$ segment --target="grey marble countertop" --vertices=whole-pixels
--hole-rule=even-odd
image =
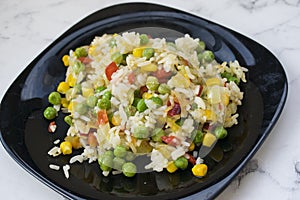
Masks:
[[[226,26],[259,42],[275,54],[284,67],[288,77],[289,92],[286,105],[278,122],[265,142],[253,158],[227,188],[219,195],[218,200],[235,200],[284,199],[295,200],[300,199],[300,119],[299,115],[300,111],[300,92],[300,67],[297,59],[300,57],[300,0],[292,0],[196,0],[192,1],[180,0],[153,0],[148,2],[159,3],[184,10]],[[25,0],[0,0],[0,75],[1,79],[0,90],[0,100],[9,86],[20,73],[36,56],[65,31],[81,19],[97,10],[114,4],[134,1],[112,0],[91,0],[87,1],[77,0],[68,1],[56,0],[47,1]],[[50,199],[62,199],[64,198],[31,176],[9,157],[1,144],[0,155],[1,160],[0,171],[0,189],[1,199],[11,200],[20,199]]]

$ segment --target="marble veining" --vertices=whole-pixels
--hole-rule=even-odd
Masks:
[[[300,199],[300,119],[299,115],[300,111],[299,103],[300,73],[299,61],[300,49],[300,0],[212,0],[208,1],[204,0],[187,1],[183,0],[145,0],[144,2],[158,3],[184,10],[231,28],[259,42],[273,52],[283,65],[288,76],[289,92],[287,102],[281,117],[268,138],[261,148],[247,164],[233,181],[220,195],[216,200],[246,200],[279,199],[296,200]],[[2,98],[9,86],[17,76],[37,55],[66,30],[81,19],[95,11],[113,4],[129,2],[140,2],[134,0],[130,1],[122,0],[92,0],[83,2],[79,0],[65,1],[59,0],[45,1],[25,0],[2,0],[0,4],[0,74],[1,78],[0,91],[0,97]],[[0,150],[1,163],[0,168],[0,191],[2,199],[64,199],[61,196],[36,180],[23,170],[12,160],[1,145]],[[31,188],[35,188],[34,193]]]

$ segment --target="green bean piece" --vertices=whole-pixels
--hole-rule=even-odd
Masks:
[[[200,130],[194,130],[192,133],[191,138],[195,144],[197,144],[202,143],[203,139],[203,132]]]
[[[199,53],[203,52],[204,51],[206,46],[204,42],[203,41],[199,41],[198,46],[196,48],[196,52]]]
[[[151,139],[155,142],[162,142],[162,141],[161,137],[166,135],[165,131],[161,128],[155,128],[153,131],[153,133]]]
[[[215,58],[215,57],[212,51],[207,50],[203,52],[203,60],[208,63],[212,62]]]
[[[80,103],[75,104],[75,112],[79,113],[77,114],[83,115],[88,111],[88,107],[86,103],[84,102]]]
[[[148,129],[148,128],[143,125],[138,125],[138,126],[134,128],[133,135],[135,138],[140,139],[144,139],[149,137],[150,133]]]
[[[127,151],[126,148],[120,145],[116,146],[113,152],[114,154],[114,156],[122,158],[126,156]]]
[[[239,81],[240,82],[238,78],[228,72],[223,72],[222,74],[221,72],[221,77],[224,78],[226,78],[228,82],[232,81],[236,83],[238,85],[239,85]]]
[[[178,158],[174,161],[175,166],[183,170],[187,168],[188,164],[188,160],[184,157],[183,156]]]
[[[113,156],[107,155],[108,154],[104,154],[102,155],[98,158],[98,162],[100,166],[100,169],[103,171],[111,171],[111,170],[113,166]]]
[[[72,126],[73,122],[72,121],[72,117],[69,115],[64,117],[64,120],[68,125]]]
[[[60,93],[56,92],[51,92],[48,97],[49,104],[50,103],[54,105],[58,105],[61,104],[61,97]]]
[[[114,157],[116,158],[113,158],[113,168],[121,171],[122,170],[122,166],[124,165],[126,161],[122,158],[118,157]]]
[[[57,114],[57,110],[55,108],[51,107],[47,107],[44,111],[44,113],[43,113],[45,118],[49,120],[51,120],[55,118]]]
[[[161,98],[157,97],[152,97],[149,99],[159,106],[162,106],[163,104],[163,102]]]
[[[132,177],[136,174],[137,170],[137,168],[135,164],[131,162],[125,162],[127,163],[123,164],[122,169],[123,174],[127,177]]]
[[[157,90],[159,86],[159,82],[157,78],[153,76],[148,76],[146,82],[146,87],[150,90],[155,91]]]
[[[139,36],[140,40],[140,45],[146,45],[149,41],[149,39],[147,35],[146,34],[142,34]]]
[[[119,52],[116,52],[111,55],[111,60],[113,61],[118,65],[122,63],[123,59],[123,55]]]
[[[86,102],[89,107],[92,108],[96,106],[98,99],[96,96],[92,95],[90,96],[88,96]]]
[[[95,93],[99,93],[106,89],[106,87],[104,86],[100,86],[95,89]]]
[[[103,98],[110,100],[112,96],[111,91],[105,91],[102,97]]]
[[[75,49],[75,54],[77,58],[84,57],[85,57],[89,54],[88,53],[84,47],[79,47]]]
[[[137,104],[137,107],[136,107],[139,112],[143,112],[148,108],[144,100],[145,99],[140,99]]]
[[[169,94],[171,91],[171,89],[167,84],[163,83],[161,84],[160,84],[158,88],[158,92],[161,94]]]
[[[226,137],[228,133],[226,129],[222,126],[218,126],[214,131],[215,134],[218,139],[222,139]]]
[[[146,57],[147,61],[148,60],[152,57],[153,57],[155,52],[154,48],[145,48],[142,53],[142,57]]]
[[[103,98],[99,100],[97,106],[102,109],[106,109],[107,110],[111,108],[111,104],[110,100],[106,98]]]
[[[142,99],[141,98],[135,97],[132,104],[134,107],[137,107],[138,102]]]

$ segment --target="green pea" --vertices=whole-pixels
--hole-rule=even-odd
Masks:
[[[163,102],[161,98],[157,97],[151,97],[150,100],[152,101],[156,104],[160,106],[164,105],[163,104]]]
[[[125,162],[127,163],[123,164],[122,169],[123,174],[127,177],[132,177],[136,174],[137,170],[137,168],[135,164],[131,162]]]
[[[133,161],[135,158],[135,154],[133,152],[129,151],[128,151],[125,157],[126,160],[129,161]]]
[[[55,108],[51,107],[47,107],[44,111],[44,113],[43,113],[45,118],[49,120],[51,120],[55,118],[57,114],[57,110]]]
[[[69,115],[64,117],[64,120],[68,125],[72,126],[73,122],[72,121],[72,117]]]
[[[102,155],[98,158],[98,162],[102,171],[110,171],[112,169],[113,165],[113,156],[108,155],[104,154]]]
[[[99,93],[106,89],[106,87],[104,86],[100,86],[95,89],[95,93]]]
[[[84,102],[80,103],[75,104],[75,112],[79,113],[77,114],[83,115],[88,111],[88,107],[86,103]]]
[[[116,146],[113,152],[114,154],[114,156],[122,158],[126,156],[127,151],[126,148],[120,145]]]
[[[116,52],[111,55],[111,60],[113,61],[118,65],[122,63],[123,59],[123,55],[119,52]]]
[[[158,88],[158,92],[161,94],[169,94],[171,91],[171,89],[167,84],[163,83],[161,84],[160,84]]]
[[[50,103],[54,105],[58,105],[61,104],[61,97],[60,93],[56,92],[51,92],[48,97],[49,104]]]
[[[75,74],[79,74],[80,72],[85,70],[85,65],[83,63],[79,62],[75,62],[75,63],[72,67],[72,68],[75,73]]]
[[[147,35],[146,34],[142,34],[139,36],[140,40],[140,45],[144,45],[148,43],[149,41],[149,39]]]
[[[122,158],[118,157],[114,157],[116,158],[113,158],[113,168],[121,171],[122,170],[122,166],[124,165],[126,161]]]
[[[165,131],[161,128],[155,128],[153,131],[153,133],[151,139],[155,142],[162,142],[162,141],[161,137],[164,136],[165,136]]]
[[[203,52],[204,51],[206,46],[204,42],[203,41],[199,41],[198,46],[196,48],[196,52],[199,53]]]
[[[84,47],[79,47],[75,49],[75,54],[77,58],[84,57],[85,57],[89,54],[88,53]]]
[[[112,96],[111,91],[105,91],[102,97],[103,98],[110,100]]]
[[[142,57],[146,57],[147,60],[154,56],[155,51],[154,48],[145,48],[142,53]]]
[[[228,133],[226,129],[222,126],[218,126],[220,127],[217,127],[214,131],[215,134],[218,139],[222,139],[226,137]]]
[[[111,108],[111,103],[109,99],[103,98],[101,99],[100,99],[97,105],[99,108],[103,109],[107,109],[107,110]]]
[[[144,100],[145,99],[140,99],[137,104],[137,109],[139,112],[143,112],[148,108]]]
[[[203,132],[200,130],[195,130],[192,132],[191,139],[193,139],[193,142],[196,144],[202,143],[203,139]]]
[[[187,168],[188,164],[188,160],[184,157],[183,156],[178,158],[174,161],[175,166],[183,170]]]
[[[144,139],[149,137],[150,133],[148,129],[148,128],[143,125],[138,125],[138,126],[134,128],[133,132],[133,136],[138,139]]]
[[[106,151],[103,155],[108,156],[112,158],[113,158],[114,154],[112,150],[110,150]]]
[[[96,106],[98,98],[96,96],[92,95],[90,96],[88,96],[86,102],[88,106],[92,108]]]
[[[212,51],[207,50],[203,52],[203,59],[204,61],[210,63],[208,62],[212,62],[215,58],[215,57]]]
[[[159,82],[157,78],[153,76],[148,76],[146,82],[146,87],[150,90],[155,91],[157,90],[159,86]]]

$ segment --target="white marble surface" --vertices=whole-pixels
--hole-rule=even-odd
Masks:
[[[221,200],[284,199],[295,200],[300,199],[300,173],[296,171],[296,166],[300,167],[300,116],[299,97],[300,81],[300,68],[298,59],[300,54],[300,0],[294,0],[195,0],[191,1],[183,0],[157,0],[153,1],[143,1],[159,3],[182,9],[229,27],[250,37],[264,45],[276,55],[284,66],[289,79],[289,92],[286,105],[278,122],[271,134],[258,152],[241,173],[217,199]],[[97,10],[110,5],[130,1],[116,0],[91,0],[87,1],[77,0],[54,0],[48,1],[24,0],[1,0],[0,7],[0,100],[9,86],[23,69],[43,50],[60,35],[75,23],[89,14]],[[11,200],[20,199],[52,199],[63,199],[63,197],[46,187],[26,172],[10,158],[1,145],[0,150],[0,189],[1,199]]]

